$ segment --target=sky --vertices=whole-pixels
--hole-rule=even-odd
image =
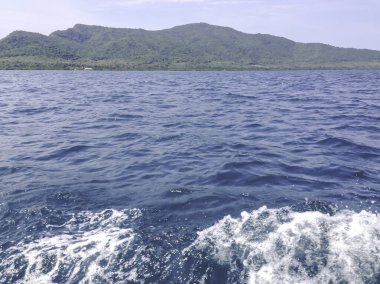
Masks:
[[[201,22],[230,27],[248,33],[263,33],[281,36],[300,42],[320,42],[342,47],[366,48],[380,50],[380,0],[1,0],[0,5],[0,39],[16,30],[23,30],[42,33],[47,35],[56,30],[63,30],[71,27],[78,23],[111,27],[132,28],[141,28],[151,30],[158,30],[184,24]]]

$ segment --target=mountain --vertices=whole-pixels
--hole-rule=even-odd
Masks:
[[[111,28],[78,24],[73,27],[63,31],[56,31],[47,36],[36,33],[17,31],[0,40],[0,69],[70,69],[86,67],[91,67],[95,69],[118,70],[211,70],[227,69],[232,70],[266,69],[329,68],[380,68],[380,51],[362,49],[340,48],[318,43],[305,44],[295,42],[285,38],[263,34],[247,34],[230,28],[211,25],[203,23],[178,26],[170,29],[155,31],[149,31],[141,29],[133,29]]]

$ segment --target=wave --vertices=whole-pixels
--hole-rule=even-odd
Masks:
[[[328,137],[323,139],[317,142],[319,144],[325,146],[330,146],[336,148],[344,148],[353,150],[354,153],[363,153],[361,152],[367,153],[367,152],[374,155],[379,155],[379,149],[376,147],[371,146],[357,143],[348,139],[330,136]]]
[[[60,109],[57,107],[52,107],[41,106],[41,107],[32,108],[34,107],[25,108],[22,108],[16,109],[11,113],[16,115],[18,115],[16,114],[27,115],[33,115],[42,113],[59,111]]]
[[[44,156],[38,157],[35,159],[38,161],[47,161],[55,159],[61,159],[66,157],[89,149],[93,147],[85,145],[84,145],[76,145],[66,148],[59,149]]]

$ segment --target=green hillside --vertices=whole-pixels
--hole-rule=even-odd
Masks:
[[[215,26],[203,23],[185,25],[159,31],[148,31],[140,29],[125,29],[83,25],[79,24],[67,30],[53,32],[50,36],[20,31],[14,32],[0,41],[0,69],[70,69],[86,67],[91,67],[95,69],[120,70],[216,70],[224,69],[233,70],[268,69],[327,68],[380,68],[380,51],[339,48],[322,44],[302,44],[280,37],[262,34],[246,34],[227,27]]]

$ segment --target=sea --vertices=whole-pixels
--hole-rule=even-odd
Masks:
[[[48,71],[0,71],[0,283],[216,283],[380,283],[380,70],[298,71],[146,72]]]

